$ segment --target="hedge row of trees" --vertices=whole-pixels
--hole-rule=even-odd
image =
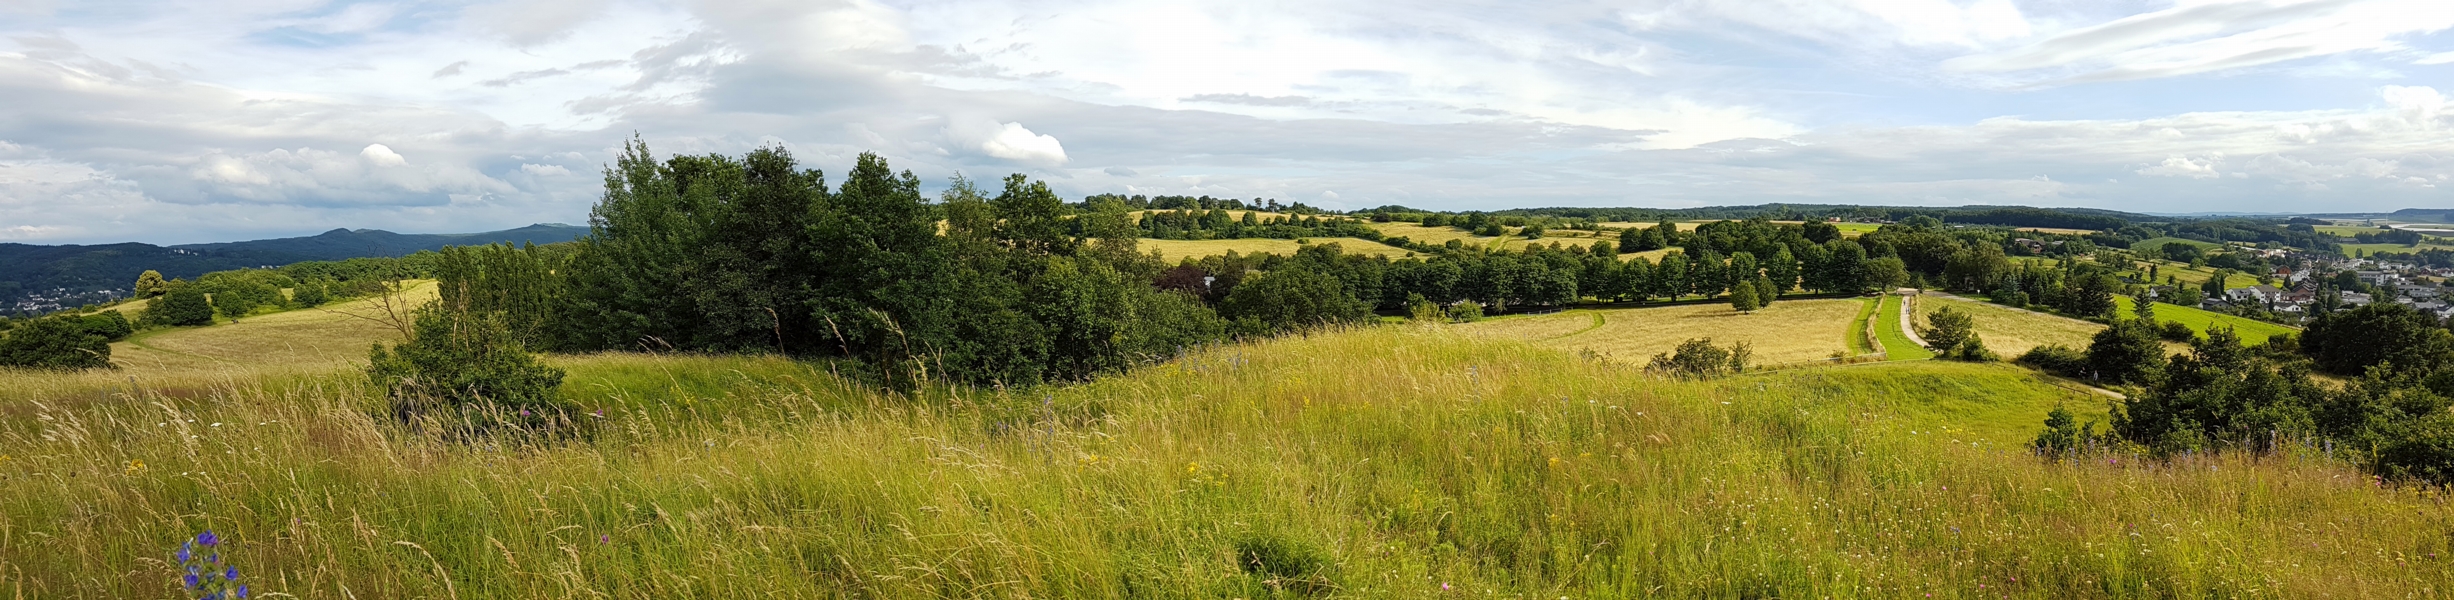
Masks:
[[[2258,347],[2247,347],[2230,329],[2217,329],[2191,341],[2190,352],[2167,355],[2150,313],[2119,321],[2099,332],[2085,351],[2048,345],[2031,352],[2021,361],[2064,374],[2135,386],[2136,392],[2114,405],[2109,429],[2101,435],[2064,414],[2052,419],[2038,441],[2039,450],[2059,456],[2081,451],[2091,444],[2110,444],[2156,455],[2211,451],[2273,452],[2288,446],[2316,449],[2357,460],[2379,476],[2454,484],[2454,356],[2454,334],[2435,318],[2401,304],[2379,303],[2319,316],[2299,337],[2279,336]],[[2317,382],[2315,374],[2326,373],[2349,381],[2341,386]]]
[[[1142,212],[1136,223],[1140,236],[1146,238],[1183,240],[1260,238],[1291,239],[1318,237],[1354,237],[1375,240],[1383,238],[1380,231],[1359,220],[1348,218],[1293,215],[1263,217],[1258,211],[1245,211],[1239,216],[1232,216],[1225,208],[1204,211],[1184,210]],[[1090,205],[1091,212],[1113,211],[1095,200]]]

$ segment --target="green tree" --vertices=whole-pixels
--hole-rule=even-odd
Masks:
[[[293,289],[292,298],[292,303],[301,307],[312,307],[321,305],[329,301],[329,296],[327,290],[328,282],[317,280],[301,281],[298,286]]]
[[[137,298],[150,298],[158,296],[165,292],[167,284],[162,275],[157,270],[144,270],[135,282],[134,291]]]
[[[1968,341],[1976,338],[1974,319],[1970,314],[1951,306],[1942,306],[1926,316],[1927,326],[1919,329],[1918,333],[1928,348],[1938,354],[1949,354]]]
[[[1727,350],[1712,344],[1710,338],[1686,339],[1671,352],[1654,355],[1648,365],[1648,370],[1684,378],[1703,378],[1745,371],[1750,362],[1752,355],[1750,344],[1740,341]]]
[[[1240,333],[1253,334],[1289,331],[1364,320],[1371,316],[1369,306],[1349,295],[1336,277],[1307,268],[1282,268],[1250,278],[1236,286],[1219,308],[1220,315],[1237,323]]]
[[[1884,257],[1867,260],[1865,264],[1866,283],[1884,291],[1895,289],[1909,282],[1910,274],[1903,260],[1897,257]]]
[[[2104,382],[2144,384],[2152,381],[2163,369],[2167,361],[2157,328],[2150,323],[2133,320],[2122,320],[2095,334],[2087,351],[2088,365],[2097,379]]]
[[[2151,323],[2156,323],[2154,291],[2150,287],[2141,287],[2139,291],[2132,296],[2133,318]]]
[[[2398,371],[2428,372],[2454,362],[2454,335],[2438,325],[2435,318],[2403,304],[2380,302],[2323,315],[2312,321],[2299,337],[2300,349],[2322,370],[2342,376],[2358,376],[2372,367],[2384,365]]]
[[[214,308],[205,292],[198,286],[184,282],[173,281],[166,285],[164,294],[149,301],[140,321],[144,323],[175,326],[204,326],[213,324]]]
[[[89,331],[82,323],[67,317],[50,317],[28,321],[8,331],[5,337],[0,337],[0,366],[45,369],[72,370],[110,367],[111,351],[106,337]]]
[[[1742,312],[1752,312],[1761,307],[1757,297],[1756,288],[1751,281],[1733,288],[1728,297],[1735,310]]]

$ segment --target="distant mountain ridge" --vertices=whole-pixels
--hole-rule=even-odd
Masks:
[[[137,276],[147,269],[160,271],[166,278],[193,278],[212,271],[285,265],[305,261],[402,256],[443,247],[505,243],[547,244],[574,240],[588,233],[588,227],[549,223],[493,232],[454,234],[405,234],[373,229],[336,229],[313,236],[245,241],[161,246],[139,243],[52,246],[0,243],[0,314],[42,312],[125,296]]]

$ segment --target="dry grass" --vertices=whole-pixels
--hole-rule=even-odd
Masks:
[[[1221,240],[1176,240],[1142,239],[1136,243],[1142,252],[1159,251],[1166,260],[1171,262],[1190,257],[1220,256],[1230,251],[1245,254],[1264,252],[1281,255],[1293,255],[1302,245],[1295,240],[1256,238]],[[1305,241],[1315,245],[1337,243],[1345,253],[1397,257],[1410,256],[1409,250],[1357,238],[1309,238]]]
[[[1460,327],[1466,331],[1495,338],[1525,340],[1540,346],[1573,351],[1590,350],[1620,363],[1642,364],[1656,354],[1668,351],[1689,338],[1711,338],[1721,344],[1748,341],[1759,364],[1797,363],[1824,359],[1850,350],[1851,325],[1863,303],[1852,299],[1777,301],[1763,310],[1741,314],[1727,304],[1700,304],[1647,308],[1574,310],[1551,314],[1495,319]]]
[[[236,322],[204,327],[158,329],[139,333],[127,340],[113,344],[113,361],[123,374],[145,376],[181,371],[210,370],[233,366],[277,365],[304,370],[322,370],[365,360],[369,345],[379,340],[397,340],[397,330],[381,320],[382,313],[375,298],[341,301],[326,306],[245,317]],[[413,282],[403,300],[414,305],[433,298],[436,294],[432,281]]]
[[[2088,235],[2096,232],[2095,230],[2087,229],[2057,228],[2043,227],[2028,227],[2024,228],[2018,228],[2017,231],[2067,235]]]
[[[614,355],[564,358],[572,401],[604,412],[594,437],[557,443],[452,444],[369,415],[380,405],[347,374],[243,381],[199,395],[138,394],[88,402],[16,402],[0,423],[0,588],[27,598],[177,598],[167,553],[181,538],[212,528],[259,596],[315,598],[870,598],[1293,597],[1305,590],[1353,598],[1554,597],[2440,597],[2454,589],[2453,513],[2435,492],[2379,487],[2347,466],[2312,456],[2046,463],[2021,448],[2048,409],[2097,403],[2011,366],[1924,361],[1785,371],[1704,382],[1657,380],[1627,368],[1443,327],[1384,327],[1217,348],[1165,365],[1086,385],[1019,391],[937,390],[920,399],[887,396],[830,376],[823,365],[757,358]],[[1289,574],[1246,569],[1263,547]]]
[[[2056,343],[2085,350],[2096,332],[2105,327],[2096,323],[2007,307],[1985,302],[1927,293],[1918,299],[1914,309],[1918,321],[1917,326],[1925,326],[1925,316],[1947,305],[1973,316],[1977,332],[1987,348],[2007,358],[2018,356],[2037,346]]]

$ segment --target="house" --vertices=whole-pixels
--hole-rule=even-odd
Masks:
[[[2354,272],[2361,283],[2374,286],[2388,285],[2401,278],[2396,275],[2378,270],[2362,270]]]
[[[2436,286],[2413,284],[2406,283],[2396,287],[2398,296],[2422,300],[2434,299],[2442,295],[2444,289]]]
[[[2352,306],[2362,306],[2370,304],[2374,301],[2373,296],[2370,294],[2355,292],[2342,292],[2341,299],[2345,305]]]
[[[2267,285],[2258,285],[2250,287],[2238,288],[2225,290],[2226,297],[2235,302],[2259,305],[2271,304],[2282,300],[2284,295],[2281,290]]]

